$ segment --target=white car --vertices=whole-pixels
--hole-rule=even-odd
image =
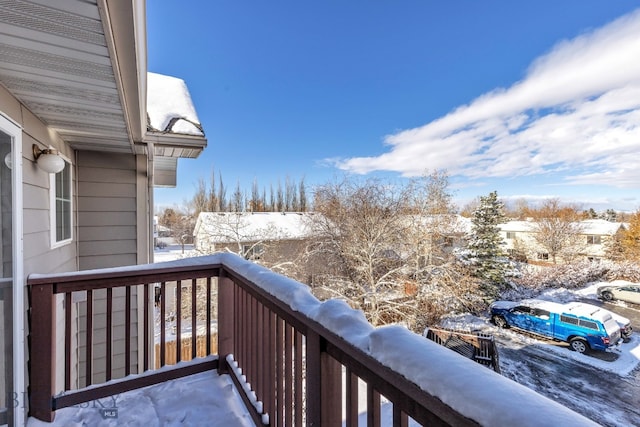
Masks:
[[[640,304],[640,285],[636,284],[629,284],[627,285],[611,285],[599,287],[597,291],[599,297],[606,301],[619,300],[633,303]]]

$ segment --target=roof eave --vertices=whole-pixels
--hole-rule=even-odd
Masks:
[[[144,1],[98,0],[97,4],[100,12],[111,61],[122,105],[126,126],[133,152],[135,152],[135,144],[142,141],[146,128],[146,73],[147,67],[145,5]]]
[[[147,132],[143,141],[145,143],[152,143],[154,148],[154,153],[156,157],[197,158],[207,146],[207,139],[203,136],[171,133],[155,132]]]

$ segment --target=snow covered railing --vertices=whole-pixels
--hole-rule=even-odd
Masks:
[[[28,279],[30,302],[30,415],[45,421],[53,421],[54,410],[82,403],[218,367],[217,357],[196,358],[198,323],[204,323],[205,356],[211,356],[216,350],[211,344],[215,327],[213,289],[215,278],[220,275],[221,265],[177,261],[173,262],[47,275],[32,274]],[[175,354],[170,356],[178,363],[172,368],[167,367],[166,345],[167,341],[175,341]],[[154,370],[156,339],[154,329],[158,332],[159,370]],[[188,360],[197,359],[190,363],[183,363],[183,343],[190,344]],[[153,316],[156,289],[160,291],[157,309],[157,316]],[[183,304],[182,294],[190,294],[191,298]],[[182,323],[185,317],[191,320],[190,327]],[[168,310],[175,320],[169,325]],[[59,307],[63,307],[63,314],[59,317]],[[175,333],[166,330],[175,326]],[[56,349],[61,343],[64,351]],[[175,288],[175,299],[166,298],[174,294]],[[56,363],[62,358],[61,367]]]
[[[54,361],[56,336],[55,319],[55,294],[62,293],[70,300],[72,291],[97,289],[121,286],[144,286],[149,283],[217,278],[217,309],[211,314],[217,322],[218,358],[205,359],[207,370],[215,364],[219,372],[230,375],[257,425],[355,426],[365,418],[370,426],[390,425],[406,427],[410,418],[422,425],[518,425],[522,426],[567,425],[595,425],[584,417],[457,354],[399,326],[373,328],[361,313],[340,300],[318,301],[306,286],[231,254],[218,254],[210,256],[150,265],[76,273],[30,277],[31,303],[31,414],[41,419],[52,419],[54,410],[59,408],[55,385],[56,369]],[[115,381],[122,384],[156,375],[151,371],[141,375],[132,375]],[[87,391],[108,387],[110,383],[91,386]],[[85,388],[73,393],[87,398]],[[147,291],[143,290],[145,302],[150,299]],[[180,368],[162,368],[161,372]]]

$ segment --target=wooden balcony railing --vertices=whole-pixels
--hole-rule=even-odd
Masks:
[[[30,414],[42,420],[51,421],[57,409],[210,369],[230,375],[257,425],[288,426],[357,426],[359,417],[366,417],[368,426],[390,425],[406,427],[410,418],[422,425],[593,425],[589,420],[434,343],[399,327],[376,329],[365,323],[363,315],[338,301],[320,302],[312,296],[307,287],[231,254],[218,254],[210,256],[150,265],[61,274],[30,276]],[[114,310],[114,293],[125,295],[125,377],[113,380],[111,357],[107,357],[105,383],[94,384],[96,329],[95,295],[106,294],[106,355],[114,355],[113,334],[119,311]],[[165,366],[165,343],[169,326],[175,326],[175,340],[180,343],[190,334],[193,360],[179,363],[174,367]],[[153,288],[161,287],[159,344],[162,369],[153,371]],[[74,332],[87,336],[74,338],[72,292],[86,292],[85,326]],[[208,343],[217,337],[217,356],[212,354],[215,346],[207,345],[207,357],[196,358],[196,333],[200,328]],[[132,307],[142,310],[143,336],[136,338],[131,335],[135,330]],[[65,342],[64,367],[56,367],[56,342]],[[80,348],[83,353],[84,371],[77,373],[75,355]],[[56,325],[60,297],[64,305],[64,325]],[[175,324],[167,325],[167,310],[175,309]],[[136,342],[141,342],[141,363],[135,364]],[[176,285],[175,304],[170,301],[168,287]],[[136,307],[137,291],[142,293],[143,306]],[[177,344],[176,361],[181,362],[181,353]],[[82,374],[86,380],[81,385],[76,377]],[[64,385],[56,384],[57,377],[64,377]],[[522,413],[536,413],[532,420]],[[389,421],[382,418],[390,412]]]

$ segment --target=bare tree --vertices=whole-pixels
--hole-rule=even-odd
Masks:
[[[573,259],[584,248],[583,228],[579,222],[580,218],[580,211],[575,207],[561,204],[559,200],[554,198],[546,201],[537,209],[529,211],[533,221],[533,236],[536,242],[547,251],[553,263],[556,264],[558,259],[569,260]]]
[[[341,181],[323,185],[315,190],[315,211],[321,215],[314,216],[312,227],[317,238],[309,247],[310,253],[318,257],[328,273],[317,277],[322,290],[346,299],[353,305],[362,309],[374,325],[383,323],[386,310],[393,310],[392,305],[383,303],[402,295],[402,285],[405,281],[405,263],[407,224],[403,216],[410,201],[406,190],[374,179],[358,182],[354,180],[345,179]]]
[[[407,217],[411,224],[412,232],[406,237],[413,245],[413,261],[416,274],[421,275],[420,271],[426,267],[442,264],[452,260],[451,252],[455,238],[465,232],[460,227],[458,217],[455,213],[456,208],[452,201],[453,197],[449,190],[449,181],[446,171],[435,171],[429,175],[412,181],[410,191],[412,199],[411,206],[411,214]]]
[[[159,223],[169,229],[169,234],[175,241],[181,245],[183,254],[185,249],[185,244],[191,243],[192,241],[193,230],[195,222],[191,214],[172,209],[173,208],[167,208],[159,217]]]

